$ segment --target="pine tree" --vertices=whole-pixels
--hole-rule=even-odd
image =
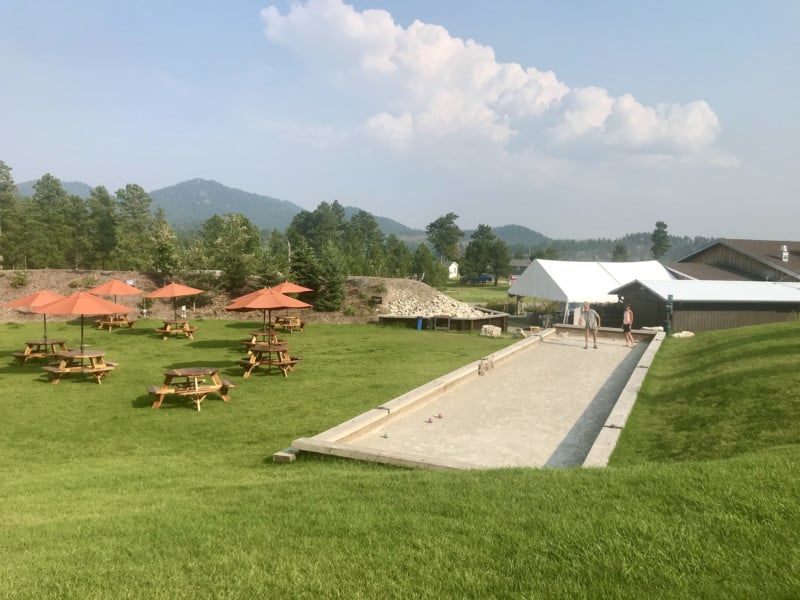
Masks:
[[[662,221],[656,222],[656,227],[652,234],[651,239],[652,242],[651,251],[653,258],[657,260],[663,257],[669,250],[671,246],[669,235],[667,231],[667,224]]]

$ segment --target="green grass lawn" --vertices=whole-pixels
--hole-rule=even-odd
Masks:
[[[800,419],[793,367],[800,324],[716,333],[666,342],[654,363],[609,469],[428,472],[305,455],[292,465],[273,464],[271,455],[298,437],[312,435],[511,342],[507,339],[374,326],[314,325],[290,338],[292,352],[305,359],[289,377],[257,372],[244,381],[236,362],[244,353],[237,343],[255,323],[202,321],[196,339],[161,340],[152,330],[160,323],[139,321],[133,331],[87,331],[87,341],[121,366],[101,385],[71,375],[53,387],[33,363],[19,368],[9,357],[28,339],[40,337],[42,324],[0,324],[0,340],[9,360],[0,370],[5,393],[0,406],[0,598],[792,598],[800,596],[799,507],[797,424]],[[189,401],[169,398],[155,411],[145,388],[161,382],[163,369],[198,364],[219,367],[224,377],[239,384],[229,404],[209,396],[199,414]],[[50,323],[49,334],[76,343],[79,331],[73,323]]]
[[[454,281],[449,283],[441,291],[446,295],[460,301],[470,303],[493,304],[504,303],[508,301],[508,293],[509,285],[507,281],[500,281],[496,287],[493,282],[482,284],[468,284]]]

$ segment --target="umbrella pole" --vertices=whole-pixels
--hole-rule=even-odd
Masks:
[[[46,314],[43,314],[44,328],[43,339],[45,343],[45,346],[47,343],[47,325]]]

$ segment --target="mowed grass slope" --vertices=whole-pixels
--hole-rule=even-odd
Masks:
[[[650,396],[634,411],[612,467],[604,469],[425,472],[305,455],[292,465],[272,464],[271,454],[299,436],[311,435],[509,343],[506,339],[367,326],[316,325],[290,339],[292,352],[305,359],[288,378],[258,372],[244,381],[235,362],[243,353],[237,343],[254,324],[202,321],[195,340],[159,339],[145,321],[132,331],[89,332],[86,339],[121,365],[102,386],[74,377],[52,387],[34,365],[0,367],[4,391],[0,413],[0,598],[792,598],[800,594],[797,542],[799,525],[796,439],[768,437],[719,456],[695,456],[692,447],[658,453],[641,447],[656,431],[673,430],[672,440],[682,440],[682,429],[646,408],[648,404],[672,403],[670,383],[655,389],[648,379],[642,393]],[[221,367],[224,377],[239,383],[228,405],[211,396],[198,414],[189,402],[167,400],[161,409],[152,411],[145,387],[160,382],[163,369],[192,364]],[[754,329],[765,336],[751,351],[755,360],[763,352],[788,363],[796,352],[786,341],[800,334],[800,327],[793,325]],[[688,367],[675,357],[705,342],[706,335],[689,340],[668,340],[650,372],[668,382]],[[41,333],[41,325],[1,325],[0,338],[7,355]],[[50,324],[50,334],[75,343],[79,330],[72,324]],[[698,373],[695,388],[685,390],[687,412],[704,404],[688,401],[691,393],[713,402]],[[736,431],[742,421],[731,407],[719,409],[717,419]],[[763,394],[760,403],[768,415],[784,396]],[[714,333],[724,363],[725,336],[739,332]],[[790,370],[768,376],[794,380]],[[768,417],[761,429],[776,429]]]

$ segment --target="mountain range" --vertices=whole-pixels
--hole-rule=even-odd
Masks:
[[[244,214],[261,231],[285,231],[295,216],[306,209],[290,202],[229,187],[215,181],[197,178],[149,192],[154,208],[160,207],[164,211],[167,221],[177,229],[190,230],[197,229],[212,216],[230,213]],[[528,255],[532,250],[551,247],[561,259],[576,260],[609,259],[617,243],[625,246],[630,260],[650,259],[650,233],[631,234],[616,240],[555,240],[521,225],[492,226],[494,233],[519,255]],[[424,241],[427,237],[425,231],[411,228],[389,218],[373,215],[385,236],[393,234],[412,245]],[[678,259],[708,242],[709,238],[691,238],[670,236],[672,246],[665,259]],[[62,186],[67,193],[87,199],[93,187],[84,182],[62,182]],[[34,180],[17,184],[18,195],[28,197],[34,194]],[[361,208],[346,206],[344,215],[350,220]],[[468,243],[472,230],[467,230],[463,240]]]
[[[153,202],[153,206],[162,208],[169,223],[179,229],[195,229],[211,217],[228,213],[238,213],[244,215],[261,230],[285,230],[290,224],[295,215],[305,210],[294,203],[229,187],[215,181],[197,178],[148,192]],[[403,239],[425,238],[424,230],[413,229],[389,218],[373,215],[382,231],[387,235],[394,234]],[[69,194],[87,198],[94,187],[82,182],[62,182],[62,187]],[[18,195],[25,197],[33,196],[35,180],[17,184]],[[349,219],[362,209],[345,206],[345,217]]]

